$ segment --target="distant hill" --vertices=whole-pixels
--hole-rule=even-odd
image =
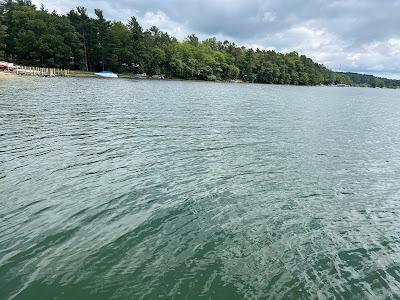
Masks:
[[[400,88],[400,80],[390,79],[378,77],[371,75],[354,73],[350,72],[337,72],[337,73],[350,78],[352,82],[353,85],[371,87],[376,88],[374,87],[384,88],[382,87],[391,88]]]

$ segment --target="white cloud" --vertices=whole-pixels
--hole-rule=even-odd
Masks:
[[[178,39],[182,39],[187,36],[190,31],[186,28],[185,24],[181,24],[174,21],[170,19],[168,15],[163,12],[159,10],[157,11],[147,11],[139,20],[141,24],[144,28],[149,28],[152,26],[156,26],[160,29],[167,32]]]

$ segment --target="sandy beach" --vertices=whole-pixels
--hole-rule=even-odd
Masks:
[[[0,72],[0,80],[4,80],[16,78],[18,77],[15,73],[11,72],[6,72],[2,71],[4,72]]]

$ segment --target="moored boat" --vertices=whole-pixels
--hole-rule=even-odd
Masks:
[[[15,70],[16,68],[13,63],[9,63],[4,61],[0,61],[0,70],[4,70],[11,71]]]
[[[145,73],[141,73],[143,74],[133,74],[133,78],[136,79],[148,79],[148,75]]]
[[[118,78],[118,75],[110,71],[101,71],[103,72],[99,72],[95,73],[95,76],[103,78]]]
[[[152,79],[161,80],[165,79],[164,75],[152,75],[150,78]]]

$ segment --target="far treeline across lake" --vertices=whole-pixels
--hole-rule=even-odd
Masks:
[[[0,1],[0,58],[18,64],[42,67],[92,71],[109,70],[120,73],[126,72],[145,73],[152,75],[164,74],[167,78],[173,78],[216,81],[240,80],[245,82],[301,85],[342,84],[358,86],[400,88],[400,81],[359,74],[335,72],[296,52],[284,54],[270,50],[248,49],[227,41],[221,42],[212,37],[201,42],[195,34],[190,35],[182,42],[154,26],[144,31],[134,16],[127,24],[106,20],[101,10],[95,9],[95,18],[90,17],[85,7],[78,7],[65,15],[60,15],[55,12],[48,12],[43,6],[39,9],[29,1],[23,0]]]

